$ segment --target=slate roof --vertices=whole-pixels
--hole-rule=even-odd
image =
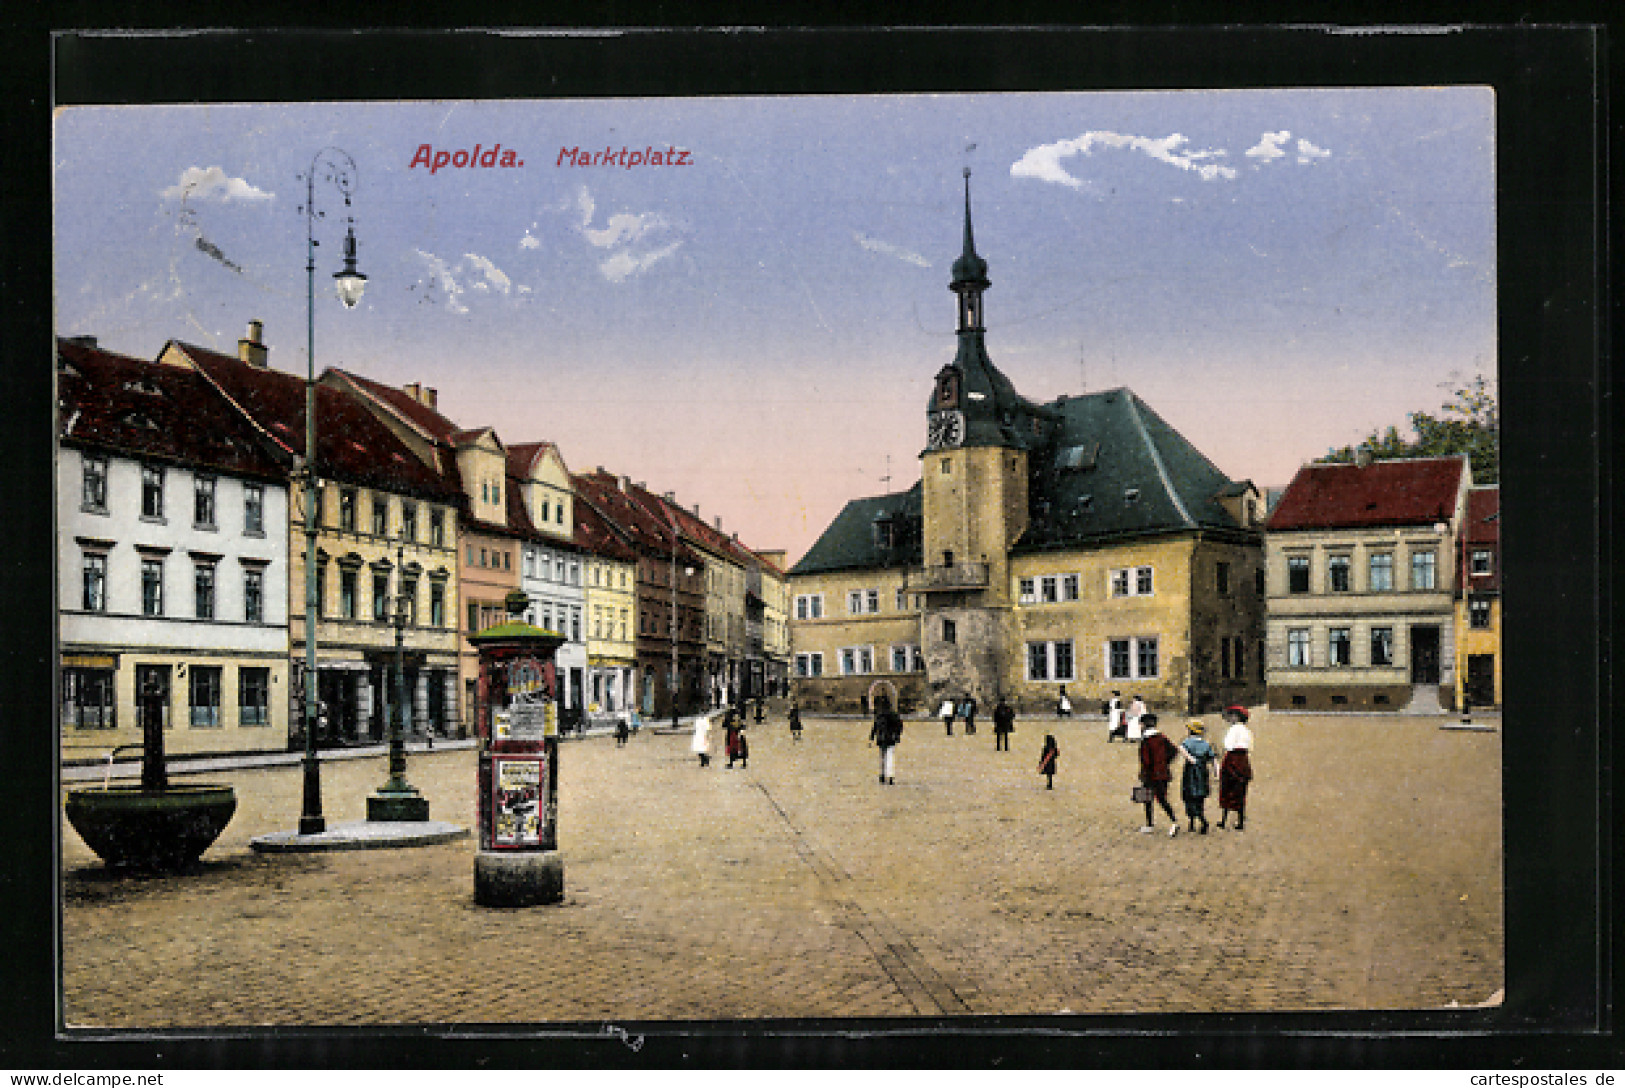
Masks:
[[[1043,445],[1029,453],[1029,526],[1011,550],[1017,554],[1085,546],[1124,537],[1188,530],[1244,530],[1218,500],[1247,486],[1230,479],[1131,390],[1121,388],[1059,400],[1045,407],[1058,419]]]
[[[1301,467],[1268,520],[1268,531],[1285,531],[1429,524],[1449,520],[1454,513],[1458,491],[1469,468],[1465,455],[1445,457],[1372,461],[1367,467],[1356,464],[1307,464]]]
[[[197,371],[129,357],[65,340],[58,340],[58,370],[59,434],[63,442],[139,457],[156,458],[241,476],[286,481],[289,460],[264,436],[247,423]]]
[[[791,576],[847,570],[921,565],[922,553],[918,528],[922,515],[922,484],[917,482],[908,491],[852,500],[845,506],[808,551],[788,572]],[[888,515],[903,529],[900,546],[888,549],[878,546],[874,526],[876,519]]]
[[[462,490],[429,468],[356,398],[318,382],[316,389],[317,417],[317,445],[315,469],[319,476],[440,502],[459,503]],[[287,453],[303,455],[305,433],[305,380],[292,374],[250,364],[191,344],[173,340],[170,345],[188,358],[265,434]]]

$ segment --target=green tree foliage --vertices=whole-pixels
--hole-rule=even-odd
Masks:
[[[1498,483],[1499,443],[1498,405],[1494,388],[1481,373],[1454,390],[1438,416],[1421,411],[1410,414],[1409,420],[1414,438],[1405,438],[1394,425],[1379,433],[1374,431],[1357,445],[1330,450],[1318,460],[1322,463],[1346,463],[1355,461],[1359,451],[1368,450],[1373,459],[1399,459],[1464,454],[1469,456],[1475,485]]]

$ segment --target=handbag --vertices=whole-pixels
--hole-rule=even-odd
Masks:
[[[1142,785],[1132,787],[1131,794],[1131,802],[1138,804],[1145,804],[1154,801],[1154,795],[1150,787]]]

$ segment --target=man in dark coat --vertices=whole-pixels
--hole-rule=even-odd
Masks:
[[[1015,713],[1004,697],[1000,695],[997,700],[993,714],[996,751],[1000,750],[1009,751],[1009,735],[1013,730]]]
[[[1147,714],[1142,719],[1143,737],[1139,752],[1140,764],[1140,781],[1152,794],[1145,802],[1145,825],[1140,829],[1142,833],[1154,832],[1154,803],[1160,805],[1171,821],[1170,838],[1178,833],[1179,823],[1167,799],[1167,792],[1171,776],[1171,762],[1175,755],[1175,747],[1157,728],[1156,714]]]
[[[965,722],[965,735],[972,735],[976,732],[975,721],[978,705],[973,696],[967,693],[962,701],[961,712]]]

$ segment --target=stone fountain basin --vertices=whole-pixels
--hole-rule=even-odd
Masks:
[[[191,784],[155,791],[136,786],[114,786],[104,789],[81,789],[70,791],[66,803],[66,817],[85,843],[110,867],[152,870],[176,870],[193,864],[227,826],[237,807],[233,787],[201,784]]]

